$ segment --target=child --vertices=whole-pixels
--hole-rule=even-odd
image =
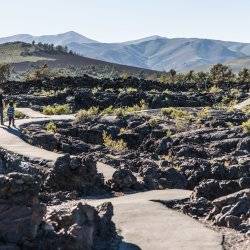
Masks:
[[[15,126],[15,121],[14,116],[15,118],[15,113],[14,104],[12,100],[9,104],[8,111],[7,109],[7,114],[9,121],[9,128],[11,125],[12,122],[12,126],[16,127]]]

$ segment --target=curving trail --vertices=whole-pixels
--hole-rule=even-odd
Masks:
[[[201,250],[216,250],[222,249],[222,235],[209,229],[200,223],[194,220],[189,217],[175,211],[166,208],[158,202],[152,200],[164,200],[188,198],[191,191],[183,190],[157,190],[152,191],[127,195],[115,198],[105,199],[91,199],[82,201],[94,206],[102,203],[106,201],[112,202],[114,209],[114,215],[113,219],[123,238],[123,242],[119,246],[120,250],[140,249],[147,250],[176,250],[180,249]],[[4,126],[0,126],[0,147],[12,152],[25,156],[32,159],[37,159],[51,161],[55,161],[60,154],[35,147],[23,141],[20,137],[21,135],[19,129],[21,125],[35,122],[65,120],[74,120],[74,115],[49,116],[45,116],[30,109],[22,108],[20,111],[31,118],[16,121],[17,129],[9,129]],[[103,173],[106,180],[110,179],[115,170],[111,167],[98,162],[98,171]],[[48,209],[60,209],[62,206],[66,208],[80,201],[70,201],[57,206],[48,207]]]

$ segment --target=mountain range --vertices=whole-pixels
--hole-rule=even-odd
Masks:
[[[0,38],[0,44],[18,41],[29,43],[33,42],[52,43],[56,45],[61,45],[66,46],[71,50],[82,56],[89,58],[96,59],[113,63],[148,69],[162,71],[168,71],[173,68],[178,71],[199,70],[207,70],[212,64],[221,63],[227,64],[237,71],[242,67],[250,65],[250,43],[230,42],[210,39],[188,38],[169,38],[157,36],[153,36],[137,40],[119,43],[104,43],[93,40],[72,31],[61,34],[55,35],[34,36],[27,34],[21,34],[8,37]]]

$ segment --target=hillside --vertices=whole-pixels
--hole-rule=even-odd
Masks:
[[[245,57],[237,59],[230,61],[227,62],[228,65],[236,72],[243,68],[243,67],[248,68],[250,68],[250,56],[246,57]]]
[[[132,75],[139,75],[142,71],[146,74],[151,74],[156,73],[150,70],[144,70],[140,68],[132,67],[110,63],[102,61],[76,55],[69,53],[57,51],[50,51],[38,45],[34,45],[26,43],[20,42],[15,42],[13,43],[0,44],[0,63],[7,63],[12,65],[15,72],[23,72],[40,66],[46,64],[51,68],[60,69],[68,69],[72,71],[81,70],[81,73],[87,73],[91,74],[100,73],[100,72],[105,74],[112,73],[128,73]]]
[[[212,64],[221,63],[231,63],[236,70],[245,66],[243,58],[250,56],[250,44],[246,43],[231,42],[207,39],[187,38],[168,38],[157,36],[153,36],[137,40],[120,43],[103,43],[90,39],[72,31],[61,34],[55,35],[36,36],[26,35],[18,35],[4,38],[0,38],[0,43],[17,41],[21,41],[30,43],[33,41],[45,43],[52,43],[56,45],[61,45],[66,46],[73,51],[85,57],[109,62],[119,64],[161,71],[168,71],[173,68],[178,71],[199,70],[207,70]]]

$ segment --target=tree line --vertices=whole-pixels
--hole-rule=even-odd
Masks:
[[[241,69],[238,73],[234,73],[230,67],[226,65],[220,64],[216,64],[211,67],[207,72],[204,71],[196,72],[193,70],[188,71],[190,72],[184,73],[179,73],[174,70],[173,69],[168,72],[164,73],[157,77],[158,80],[162,82],[171,83],[185,82],[190,83],[212,83],[216,85],[220,83],[229,83],[238,82],[249,83],[250,81],[250,70],[246,68]]]
[[[225,65],[221,64],[216,64],[211,67],[207,72],[204,71],[196,72],[192,70],[186,73],[179,73],[173,69],[168,72],[159,72],[151,75],[150,79],[159,81],[163,83],[171,83],[175,84],[182,83],[212,83],[217,86],[221,83],[232,83],[236,82],[240,83],[250,83],[250,69],[244,68],[237,73],[234,73],[231,68]],[[57,78],[54,71],[52,75],[50,68],[46,64],[32,71],[33,72],[28,72],[27,80],[36,80],[48,78],[52,76]],[[8,64],[0,64],[0,83],[4,83],[10,78],[11,74],[11,66]],[[59,47],[59,51],[65,52],[67,48],[60,48],[63,46],[57,46],[55,47],[50,44],[41,44],[37,46],[44,46],[45,49],[51,50]],[[144,76],[144,74],[141,74],[137,77],[142,78],[149,78]],[[129,77],[129,72],[120,76],[126,75],[126,77]]]
[[[37,43],[34,41],[32,41],[32,45],[35,46],[36,46],[41,49],[48,52],[53,52],[66,53],[73,54],[71,55],[76,54],[71,50],[69,50],[67,46],[57,45],[56,47],[53,43],[49,44],[51,43],[43,43],[39,42]]]

